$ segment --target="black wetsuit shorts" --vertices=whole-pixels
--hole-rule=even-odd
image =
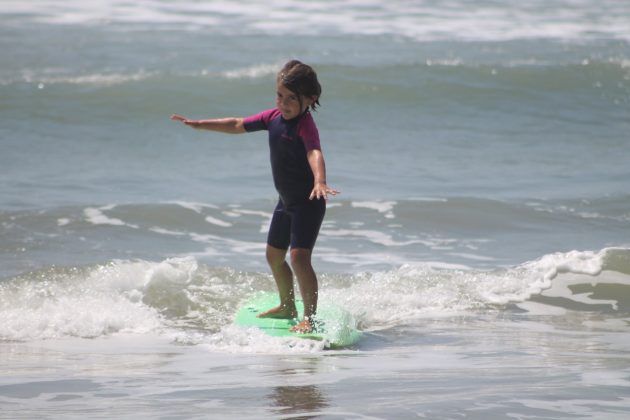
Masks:
[[[292,249],[301,248],[312,250],[315,244],[326,210],[326,201],[323,199],[303,200],[300,204],[293,204],[286,207],[282,200],[279,200],[272,217],[268,235],[267,244],[278,249],[288,249],[290,244]]]

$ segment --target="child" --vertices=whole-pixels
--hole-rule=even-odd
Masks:
[[[320,101],[321,89],[315,70],[297,60],[287,62],[277,76],[276,107],[246,118],[232,118],[193,120],[177,115],[172,115],[171,119],[182,122],[191,127],[235,134],[263,130],[268,130],[272,173],[275,187],[280,197],[272,217],[267,240],[266,256],[278,288],[281,304],[262,313],[258,317],[293,319],[297,316],[293,283],[293,272],[296,276],[304,303],[304,319],[292,328],[292,332],[307,333],[314,329],[313,318],[317,309],[318,285],[316,276],[311,264],[311,254],[325,213],[328,194],[335,196],[339,192],[327,186],[324,157],[321,151],[318,131],[309,110],[315,110]],[[285,258],[290,244],[290,267]]]

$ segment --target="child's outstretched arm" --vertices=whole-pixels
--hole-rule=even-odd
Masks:
[[[309,198],[311,200],[315,198],[318,199],[322,198],[327,199],[329,194],[334,196],[340,192],[329,187],[326,182],[326,173],[324,157],[321,151],[317,149],[314,149],[307,152],[307,158],[314,176],[314,186]]]
[[[192,120],[180,115],[174,114],[170,118],[175,121],[179,121],[191,127],[198,129],[203,129],[215,131],[232,134],[246,133],[243,123],[243,118],[226,118],[216,119]]]

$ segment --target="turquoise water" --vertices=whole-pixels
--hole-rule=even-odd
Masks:
[[[630,208],[630,136],[630,6],[620,1],[423,1],[279,2],[166,1],[4,2],[0,8],[0,390],[1,417],[78,417],[365,418],[626,418],[629,412]],[[265,133],[234,136],[190,130],[168,119],[175,112],[195,118],[250,115],[275,104],[275,72],[294,56],[315,66],[323,86],[322,107],[314,116],[320,132],[330,184],[343,193],[331,200],[314,256],[323,301],[344,305],[356,319],[365,337],[350,351],[324,351],[321,345],[278,340],[232,325],[239,304],[256,291],[275,289],[264,259],[265,233],[276,198],[271,179]]]

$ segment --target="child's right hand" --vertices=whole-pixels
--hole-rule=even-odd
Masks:
[[[171,120],[183,122],[185,123],[188,119],[187,118],[177,114],[172,114],[170,118]]]
[[[190,127],[195,128],[201,128],[201,121],[195,120],[191,120],[183,116],[177,114],[173,114],[170,118],[175,121],[179,121]]]

